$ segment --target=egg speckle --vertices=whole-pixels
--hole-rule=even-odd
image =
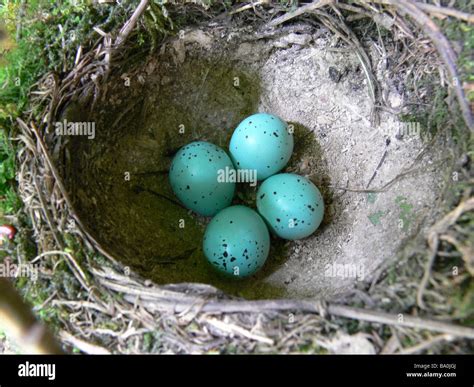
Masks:
[[[247,207],[240,205],[235,205],[227,208],[221,211],[211,220],[206,229],[203,242],[203,248],[204,254],[209,262],[215,269],[224,274],[238,278],[244,278],[252,275],[262,268],[267,258],[270,247],[270,236],[266,225],[258,213]]]
[[[274,234],[284,239],[292,240],[304,238],[312,234],[319,226],[323,218],[324,212],[324,203],[320,192],[316,186],[309,180],[299,175],[288,173],[281,173],[273,176],[264,181],[257,192],[257,207],[259,212],[265,220],[267,224]]]
[[[262,180],[276,173],[285,167],[291,156],[293,149],[294,142],[292,133],[290,133],[285,122],[275,115],[264,113],[257,113],[245,119],[238,125],[233,134],[229,146],[230,153],[236,169],[257,170],[257,180]]]
[[[213,144],[202,141],[197,141],[189,144],[181,148],[176,154],[171,164],[169,175],[170,183],[174,193],[183,204],[183,205],[199,214],[206,216],[212,216],[222,209],[230,205],[232,201],[235,189],[235,182],[221,181],[219,177],[220,172],[228,169],[233,170],[234,168],[231,160],[224,150]]]

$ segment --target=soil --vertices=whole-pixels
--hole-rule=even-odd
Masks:
[[[158,283],[198,282],[211,284],[229,293],[251,298],[293,297],[333,298],[350,291],[358,282],[370,282],[384,266],[407,252],[410,240],[420,236],[438,212],[446,179],[442,138],[434,139],[435,146],[429,147],[423,128],[400,122],[394,112],[402,106],[405,98],[375,50],[369,47],[370,56],[389,109],[378,109],[378,120],[374,121],[374,109],[363,69],[357,55],[326,30],[311,25],[297,24],[271,32],[252,27],[238,28],[215,24],[204,29],[189,29],[166,41],[158,52],[133,68],[121,69],[111,75],[104,98],[91,109],[90,98],[69,106],[63,116],[70,121],[90,121],[96,124],[96,138],[69,137],[70,162],[64,172],[77,211],[91,233],[112,255],[136,272]],[[256,112],[268,112],[279,116],[295,127],[295,151],[286,170],[307,176],[319,187],[325,200],[326,212],[322,226],[311,236],[303,240],[287,242],[273,238],[271,253],[263,270],[248,280],[232,281],[214,272],[204,259],[201,248],[203,231],[209,219],[198,217],[181,206],[170,189],[167,173],[173,155],[182,146],[194,140],[210,141],[226,149],[233,130],[242,119]],[[235,202],[254,206],[255,188],[240,186]],[[365,192],[379,189],[395,178],[395,182],[382,192]],[[414,164],[418,173],[402,174]]]

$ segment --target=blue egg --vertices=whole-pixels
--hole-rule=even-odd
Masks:
[[[320,192],[316,186],[309,180],[299,175],[288,173],[281,173],[273,176],[264,181],[257,192],[257,207],[259,212],[266,221],[273,233],[284,239],[292,240],[304,238],[314,233],[319,226],[323,218],[324,212],[324,203]]]
[[[293,134],[288,131],[287,124],[277,116],[265,113],[259,113],[248,117],[241,122],[235,130],[232,136],[229,147],[230,153],[236,169],[257,170],[257,180],[263,180],[284,168],[290,159],[294,146]]]
[[[183,205],[199,214],[206,216],[212,216],[222,209],[230,205],[232,201],[235,189],[235,183],[228,181],[222,178],[226,170],[230,171],[234,170],[233,164],[226,152],[217,146],[207,142],[199,141],[190,143],[179,150],[173,159],[170,169],[169,176],[170,183],[173,191]]]
[[[211,220],[206,229],[203,242],[203,250],[206,257],[210,264],[221,273],[238,278],[244,278],[254,274],[263,266],[267,258],[270,247],[270,239],[269,232],[265,223],[258,213],[247,207],[240,205],[235,205],[227,208],[221,211]]]

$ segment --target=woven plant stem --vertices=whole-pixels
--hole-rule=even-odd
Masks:
[[[435,22],[421,10],[416,2],[411,1],[391,0],[386,0],[384,1],[397,7],[401,12],[410,16],[430,38],[437,49],[442,59],[447,67],[448,72],[451,78],[451,82],[456,94],[463,116],[465,122],[468,128],[472,131],[474,131],[474,123],[470,108],[465,96],[464,92],[460,84],[459,77],[456,67],[456,57],[447,39]]]
[[[149,0],[142,0],[130,18],[125,24],[120,31],[117,38],[114,43],[114,49],[118,49],[125,41],[135,26],[138,20],[144,12],[148,6]]]

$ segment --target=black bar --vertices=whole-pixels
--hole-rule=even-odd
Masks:
[[[0,387],[7,387],[28,385],[41,386],[97,385],[106,386],[113,384],[139,386],[144,384],[157,385],[182,385],[186,383],[193,385],[216,382],[222,385],[242,383],[255,385],[258,380],[265,385],[274,380],[281,384],[288,380],[295,387],[299,383],[310,386],[334,386],[344,382],[348,385],[405,386],[474,386],[474,357],[467,355],[440,355],[408,356],[384,355],[380,356],[358,355],[296,355],[292,356],[276,355],[237,355],[215,356],[172,355],[166,356],[153,355],[85,356],[80,355],[60,356],[44,356],[2,355],[0,359]],[[43,376],[31,376],[31,372],[42,373]],[[39,368],[31,365],[43,365]]]

